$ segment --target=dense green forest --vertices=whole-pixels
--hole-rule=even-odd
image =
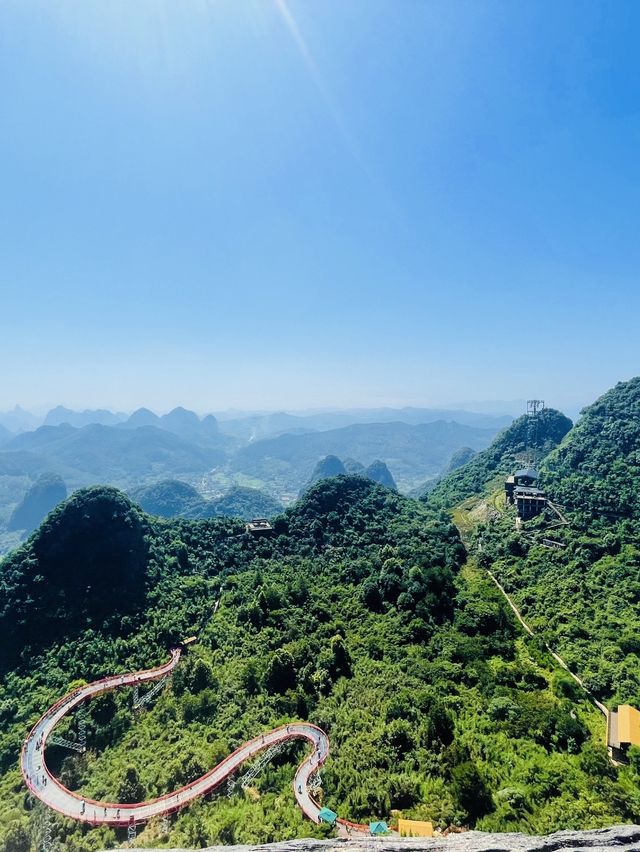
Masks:
[[[350,819],[389,818],[394,811],[446,825],[535,832],[597,826],[640,819],[640,796],[632,770],[619,771],[607,762],[601,717],[553,665],[538,641],[523,636],[495,587],[466,553],[456,529],[442,510],[405,498],[360,476],[341,476],[316,483],[295,506],[275,518],[272,538],[252,539],[239,519],[167,520],[149,518],[116,489],[95,488],[74,494],[1,566],[0,575],[0,773],[0,848],[15,851],[37,848],[46,815],[28,799],[18,771],[21,740],[40,713],[75,682],[158,663],[184,635],[197,634],[198,643],[149,710],[136,716],[126,691],[92,701],[88,711],[88,754],[80,756],[51,747],[47,758],[68,786],[94,798],[133,800],[166,792],[202,774],[246,739],[287,720],[308,719],[327,730],[332,750],[323,772],[323,802]],[[168,825],[150,824],[138,842],[196,847],[218,842],[257,842],[325,833],[298,812],[290,783],[303,751],[293,746],[260,774],[253,789],[227,797],[225,790],[186,810]],[[52,833],[69,850],[101,849],[124,838],[107,829],[95,829],[50,816]],[[76,720],[66,734],[73,739]]]
[[[175,480],[161,480],[161,481],[135,489],[130,492],[132,498],[143,510],[149,514],[167,518],[176,517],[192,519],[200,519],[216,517],[237,517],[247,519],[258,517],[269,517],[281,511],[282,507],[280,503],[268,495],[256,489],[233,485],[223,496],[213,499],[205,499],[196,488],[186,483]]]
[[[508,590],[513,593],[528,621],[563,657],[599,699],[613,706],[627,701],[640,708],[640,436],[640,377],[616,386],[583,412],[579,422],[541,464],[541,483],[569,520],[569,525],[557,525],[558,517],[553,513],[527,523],[522,533],[515,533],[513,514],[494,515],[490,523],[481,525],[477,531],[483,542],[482,564],[492,567]],[[541,546],[544,536],[550,536],[565,547],[553,549]]]

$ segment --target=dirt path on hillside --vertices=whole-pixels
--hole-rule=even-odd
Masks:
[[[588,698],[594,705],[604,716],[608,723],[609,713],[608,708],[594,696],[586,686],[580,677],[571,671],[569,667],[559,654],[552,649],[546,641],[542,640],[545,648],[552,657],[568,674],[580,687]],[[486,568],[486,572],[503,596],[520,624],[527,634],[533,637],[537,636],[529,625],[525,620],[518,608],[503,586],[490,569]],[[468,530],[466,531],[456,524],[460,535],[468,551],[471,549],[471,542],[468,536]],[[483,547],[479,544],[477,549],[481,552]]]
[[[571,671],[566,663],[549,645],[546,641],[542,640],[546,649],[554,659],[582,689],[593,704],[602,712],[606,719],[608,719],[608,710],[605,705],[598,701],[586,686],[580,677]],[[486,572],[504,597],[525,631],[532,637],[537,636],[524,619],[521,613],[509,595],[494,574],[487,568]]]

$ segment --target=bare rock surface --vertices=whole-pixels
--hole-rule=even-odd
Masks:
[[[488,833],[472,831],[442,837],[426,838],[370,838],[343,840],[326,840],[304,839],[261,845],[211,846],[205,852],[419,852],[423,850],[427,852],[515,852],[555,852],[559,850],[572,850],[576,852],[600,852],[622,849],[640,851],[640,825],[623,825],[608,828],[584,831],[563,831],[543,836],[532,836],[519,833]],[[186,849],[159,850],[146,852],[194,852]]]

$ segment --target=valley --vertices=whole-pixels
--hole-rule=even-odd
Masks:
[[[168,516],[201,517],[236,514],[246,518],[273,513],[295,501],[311,479],[315,466],[323,457],[334,454],[365,469],[375,463],[386,464],[393,472],[387,480],[403,492],[424,490],[425,484],[443,473],[452,455],[462,447],[485,448],[500,425],[509,419],[460,411],[392,410],[300,416],[265,415],[220,422],[211,415],[201,417],[180,407],[160,417],[147,409],[139,409],[129,416],[102,410],[75,412],[60,406],[47,413],[41,426],[15,434],[6,429],[0,436],[0,553],[7,552],[42,520],[52,507],[45,496],[34,516],[19,508],[24,500],[39,504],[30,491],[42,477],[56,477],[69,492],[96,484],[109,484],[130,493],[134,499],[144,499],[150,513],[158,505],[162,516],[174,505]],[[152,492],[168,487],[173,490],[191,488],[190,499],[157,501]],[[352,418],[366,421],[334,427]],[[439,419],[440,415],[458,417],[462,422]],[[16,513],[24,519],[22,527],[16,525]],[[403,417],[412,422],[394,421],[394,416]],[[383,423],[374,421],[375,416],[387,418]],[[13,425],[15,420],[5,415],[8,424]]]

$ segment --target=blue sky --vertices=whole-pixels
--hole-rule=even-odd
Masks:
[[[208,409],[418,404],[540,396],[558,406],[585,403],[608,387],[639,372],[640,59],[636,48],[640,3],[524,0],[157,0],[4,0],[0,6],[0,351],[0,408],[15,404],[170,408],[176,404]]]

